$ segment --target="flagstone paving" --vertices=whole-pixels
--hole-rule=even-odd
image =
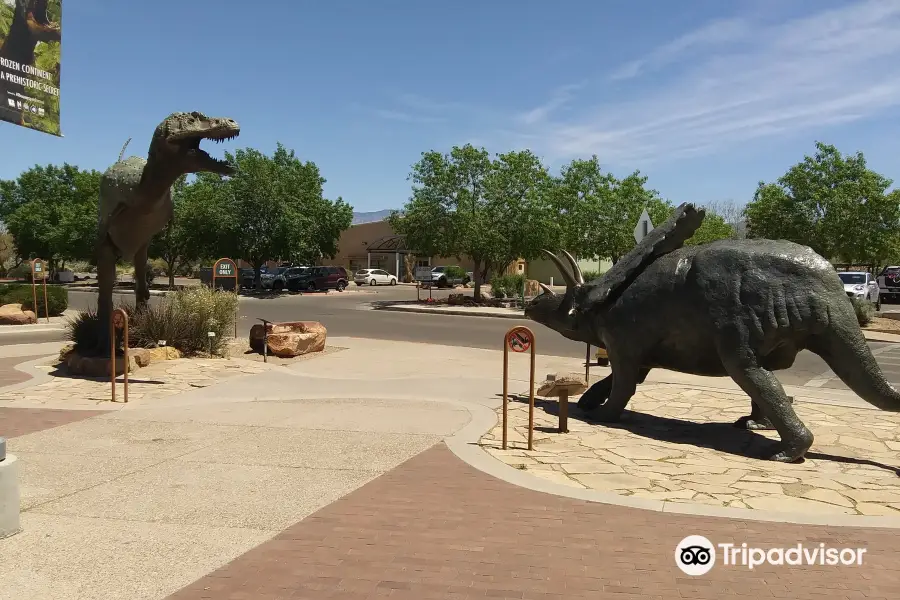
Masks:
[[[199,359],[192,358],[156,362],[129,374],[129,404],[138,405],[150,403],[154,400],[213,385],[229,378],[265,372],[278,366],[241,359]],[[57,369],[58,359],[52,356],[34,369],[50,377],[49,381],[37,382],[33,385],[13,390],[0,390],[0,406],[19,406],[65,408],[95,408],[101,404],[111,405],[111,386],[108,379],[92,379],[72,377]],[[123,398],[123,377],[117,379],[116,393],[119,403]]]
[[[775,431],[749,432],[730,425],[739,417],[749,413],[750,403],[745,394],[716,390],[699,390],[677,385],[641,386],[619,424],[594,424],[584,421],[574,401],[569,404],[568,434],[558,434],[558,402],[536,398],[533,452],[527,450],[528,399],[509,402],[509,449],[502,451],[502,409],[498,409],[498,425],[484,436],[480,442],[484,450],[505,463],[542,478],[574,487],[675,503],[698,504],[789,513],[900,516],[900,413],[797,400],[795,410],[815,435],[815,442],[804,463],[784,464],[760,459],[773,453],[778,437]]]

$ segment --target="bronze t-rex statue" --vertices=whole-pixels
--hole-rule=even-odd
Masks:
[[[239,124],[230,118],[209,117],[199,112],[178,112],[170,115],[157,126],[151,141],[147,159],[131,156],[123,160],[124,146],[118,161],[103,173],[100,184],[98,241],[96,252],[99,294],[98,301],[98,338],[93,353],[103,356],[109,356],[109,328],[113,305],[112,299],[117,260],[123,256],[134,261],[136,311],[146,306],[150,296],[146,273],[150,240],[172,220],[174,208],[170,189],[178,177],[189,173],[208,172],[231,176],[235,168],[227,162],[213,158],[200,148],[201,140],[208,139],[218,142],[232,139],[240,134]]]
[[[612,374],[589,389],[577,404],[593,419],[603,422],[618,421],[637,387],[654,367],[692,374],[731,377],[752,399],[752,413],[735,424],[750,429],[775,428],[781,437],[782,448],[769,459],[788,463],[802,458],[813,443],[813,435],[799,418],[774,372],[792,367],[797,354],[805,348],[819,355],[850,389],[870,404],[887,411],[900,411],[900,393],[886,380],[868,346],[851,303],[832,265],[808,247],[783,240],[722,240],[694,246],[682,246],[701,225],[705,211],[683,203],[663,225],[655,229],[602,277],[586,283],[573,257],[564,253],[572,268],[571,273],[559,258],[548,252],[568,283],[565,295],[557,295],[548,287],[526,307],[525,315],[571,339],[607,349]]]

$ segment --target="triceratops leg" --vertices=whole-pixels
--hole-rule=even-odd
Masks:
[[[748,416],[744,416],[736,420],[733,425],[738,428],[750,430],[771,430],[775,429],[770,420],[765,415],[762,410],[756,402],[751,401],[751,414]],[[793,404],[793,397],[788,396],[788,400]]]
[[[732,378],[751,398],[754,404],[758,406],[780,436],[782,449],[768,459],[780,462],[794,462],[802,458],[813,443],[814,436],[795,413],[791,401],[773,373],[754,364],[739,364],[735,361],[725,360],[725,366]]]
[[[580,409],[585,412],[590,412],[606,402],[610,395],[613,384],[613,374],[610,374],[602,380],[596,383],[587,390],[580,398],[577,404]],[[637,384],[642,384],[651,370],[642,368],[639,373]]]
[[[620,419],[623,412],[636,390],[637,385],[646,378],[646,371],[641,368],[639,363],[624,360],[613,352],[610,352],[610,361],[612,373],[608,379],[612,379],[606,402],[590,410],[585,412],[591,420],[602,422],[616,422]]]

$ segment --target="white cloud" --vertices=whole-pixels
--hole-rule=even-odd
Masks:
[[[412,114],[407,112],[383,109],[373,109],[373,114],[378,117],[383,119],[411,123],[435,123],[443,120],[442,118]]]
[[[695,48],[720,44],[732,44],[749,36],[752,31],[747,22],[740,19],[725,19],[712,21],[698,29],[683,35],[659,47],[645,57],[625,63],[611,74],[610,78],[614,80],[630,79],[639,75],[643,72],[662,67],[673,62]]]
[[[597,154],[607,163],[625,164],[695,154],[707,154],[755,138],[780,136],[876,116],[900,105],[900,1],[871,0],[781,23],[767,24],[738,19],[717,21],[674,39],[637,60],[621,66],[610,76],[641,88],[630,98],[598,105],[581,104],[577,117],[561,117],[555,113],[562,104],[573,104],[574,90],[553,96],[549,102],[522,115],[515,115],[508,126],[496,123],[496,134],[505,144],[526,144],[553,160]],[[675,72],[672,83],[658,85],[653,79],[655,73]]]
[[[532,125],[543,121],[554,111],[566,105],[574,96],[575,92],[585,86],[582,83],[563,86],[555,91],[548,102],[521,114],[517,117],[519,121],[526,125]]]

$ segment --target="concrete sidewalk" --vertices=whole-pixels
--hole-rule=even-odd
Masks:
[[[405,570],[346,565],[334,557],[344,551],[345,559],[366,551],[359,544],[414,562],[399,546],[413,539],[428,554],[422,577],[455,572],[461,586],[488,593],[461,561],[496,560],[476,548],[493,548],[521,562],[497,572],[494,590],[519,590],[524,584],[537,594],[540,583],[513,582],[511,572],[556,564],[546,583],[566,592],[561,597],[604,597],[622,576],[591,562],[597,578],[589,585],[548,554],[547,538],[540,533],[550,523],[539,520],[538,513],[565,521],[565,541],[553,547],[605,547],[610,539],[656,539],[662,526],[669,532],[713,531],[734,537],[735,531],[772,530],[751,519],[822,523],[824,516],[776,515],[759,510],[742,521],[698,520],[678,514],[679,507],[548,481],[490,455],[477,444],[498,423],[496,409],[501,405],[502,352],[478,349],[352,338],[328,338],[343,350],[254,374],[235,372],[226,382],[168,394],[153,391],[160,387],[160,377],[139,377],[132,384],[133,398],[128,404],[112,404],[99,395],[80,410],[38,411],[50,399],[33,397],[24,383],[0,403],[2,423],[25,433],[9,440],[9,451],[22,463],[23,532],[0,542],[0,599],[159,599],[197,581],[194,591],[182,598],[324,598],[342,591],[350,599],[346,585],[400,586],[394,597],[461,597],[447,587],[428,591]],[[696,391],[749,409],[749,402],[727,378],[691,378],[659,370],[641,388],[659,397],[660,390]],[[883,567],[883,556],[900,551],[900,542],[887,530],[809,529],[809,543],[827,534],[830,539],[863,536],[875,553],[868,586],[893,586],[895,571]],[[798,402],[877,413],[847,392],[797,386]],[[660,570],[669,582],[640,589],[640,577],[621,598],[684,596],[696,587]],[[653,559],[650,548],[617,543],[624,560],[673,569],[668,545]],[[509,358],[510,393],[528,396],[529,355],[512,354]],[[497,547],[499,532],[484,534],[463,525],[462,522],[489,524],[498,514],[522,515],[504,526],[519,551],[510,555],[507,538]],[[536,356],[536,381],[549,373],[582,371],[580,360],[562,357]],[[258,546],[271,549],[260,560],[277,571],[249,567],[238,575],[228,563]],[[51,386],[56,409],[72,405],[74,382]],[[859,517],[852,524],[890,528],[889,518]],[[609,534],[582,527],[576,514],[608,525]],[[304,556],[296,571],[275,568],[287,556]],[[799,576],[808,586],[827,579],[819,570]],[[402,529],[415,513],[423,520],[420,533]],[[46,359],[22,367],[46,378]],[[439,508],[430,493],[460,493]],[[680,513],[712,514],[713,506],[687,506]],[[299,577],[323,577],[301,595]],[[794,545],[804,529],[779,527]],[[592,376],[603,377],[609,369],[593,368]],[[294,523],[320,523],[314,531]],[[567,582],[581,581],[584,587],[567,589]],[[754,468],[765,472],[771,465],[760,461]]]

